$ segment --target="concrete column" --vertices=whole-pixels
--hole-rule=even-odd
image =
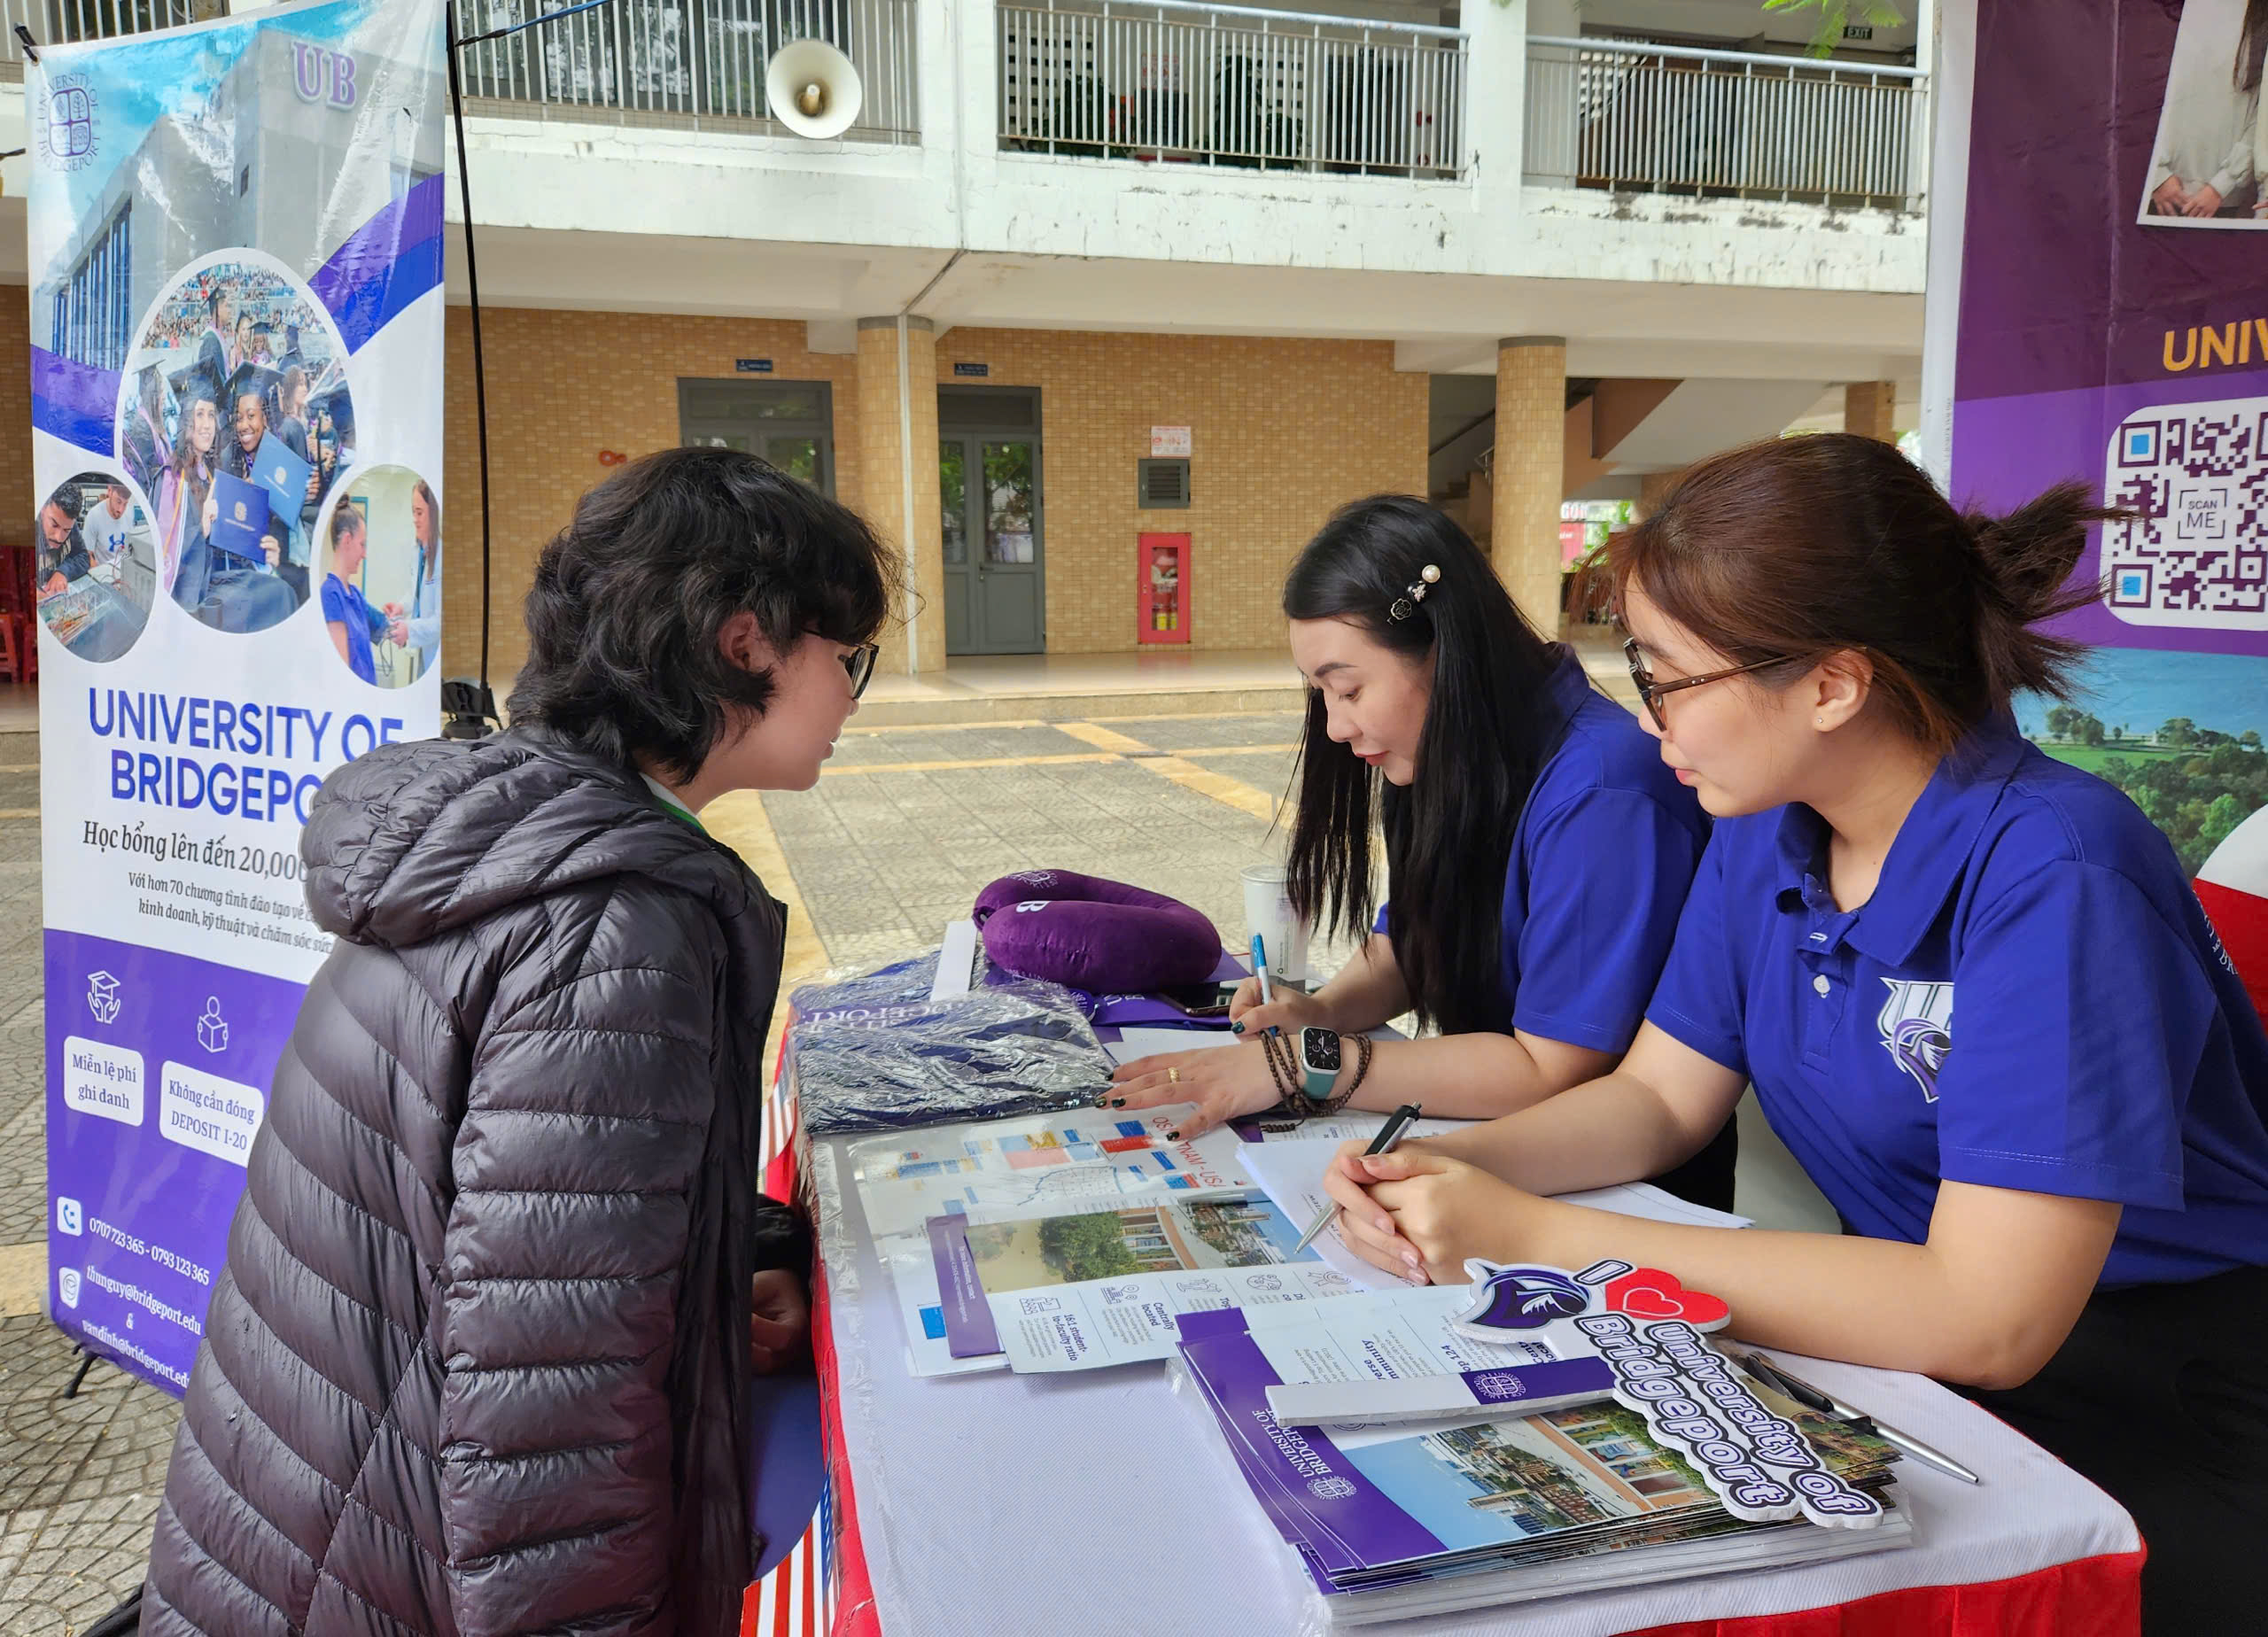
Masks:
[[[1498,343],[1491,555],[1497,573],[1522,612],[1547,640],[1556,640],[1559,627],[1562,562],[1558,528],[1564,476],[1565,404],[1565,343],[1562,337],[1525,337],[1503,339]]]
[[[908,594],[905,625],[886,631],[882,638],[882,666],[902,675],[939,671],[945,667],[935,328],[926,317],[882,317],[859,320],[856,335],[862,512],[904,566]]]
[[[1851,433],[1894,444],[1898,436],[1892,425],[1896,403],[1896,386],[1894,382],[1878,381],[1847,384],[1845,397],[1845,430]]]

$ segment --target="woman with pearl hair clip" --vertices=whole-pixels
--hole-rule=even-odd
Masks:
[[[1231,1005],[1243,1049],[1147,1058],[1122,1068],[1106,1102],[1131,1108],[1192,1100],[1199,1107],[1180,1135],[1270,1107],[1388,1109],[1418,1101],[1433,1115],[1486,1118],[1528,1107],[1611,1067],[1635,1035],[1707,837],[1706,820],[1629,712],[1594,690],[1577,656],[1529,627],[1475,543],[1444,514],[1416,498],[1386,495],[1353,503],[1334,516],[1295,561],[1282,593],[1293,655],[1309,685],[1288,887],[1303,918],[1365,941],[1344,970],[1311,996],[1279,987],[1267,1005],[1251,981]],[[1710,1145],[1663,1183],[1697,1202],[1729,1207],[1735,1141],[1729,1120]],[[1429,1037],[1371,1043],[1368,1032],[1413,1011]],[[1372,826],[1383,827],[1389,904],[1374,900]]]

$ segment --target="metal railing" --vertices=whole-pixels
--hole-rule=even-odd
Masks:
[[[1524,171],[1529,182],[1910,210],[1921,210],[1926,183],[1928,117],[1926,74],[1917,69],[1611,41],[1537,36],[1529,39]]]
[[[1461,30],[1164,0],[1048,0],[997,6],[1000,136],[1003,150],[1085,157],[1192,161],[1217,166],[1453,178],[1466,169],[1467,39]]]
[[[28,29],[36,44],[70,43],[146,33],[221,14],[226,10],[224,0],[0,0],[0,77],[19,78],[23,56],[13,29],[19,24]]]
[[[765,73],[773,53],[790,41],[816,37],[848,55],[862,81],[862,110],[845,139],[913,144],[919,141],[915,0],[616,0],[614,4],[462,50],[460,64],[464,94],[485,112],[650,124],[780,128],[765,97]],[[558,0],[454,0],[460,38],[485,33],[561,7]]]

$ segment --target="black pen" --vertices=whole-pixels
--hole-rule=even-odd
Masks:
[[[1418,1105],[1403,1105],[1395,1109],[1365,1152],[1369,1156],[1390,1153],[1421,1113]],[[1309,1227],[1291,1253],[1293,1258],[1301,1253],[1333,1219],[1339,1207],[1333,1204],[1325,1208]]]
[[[1783,1367],[1757,1353],[1732,1354],[1751,1376],[1805,1407],[1845,1423],[1854,1430],[1877,1436],[1903,1452],[1962,1481],[1977,1486],[1982,1482],[1977,1474],[1919,1439],[1884,1424],[1788,1373]]]

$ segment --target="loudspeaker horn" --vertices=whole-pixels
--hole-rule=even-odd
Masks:
[[[850,59],[838,49],[818,39],[801,39],[786,43],[769,61],[765,86],[772,116],[799,136],[819,140],[839,136],[855,122],[862,106],[863,92],[860,78]]]

